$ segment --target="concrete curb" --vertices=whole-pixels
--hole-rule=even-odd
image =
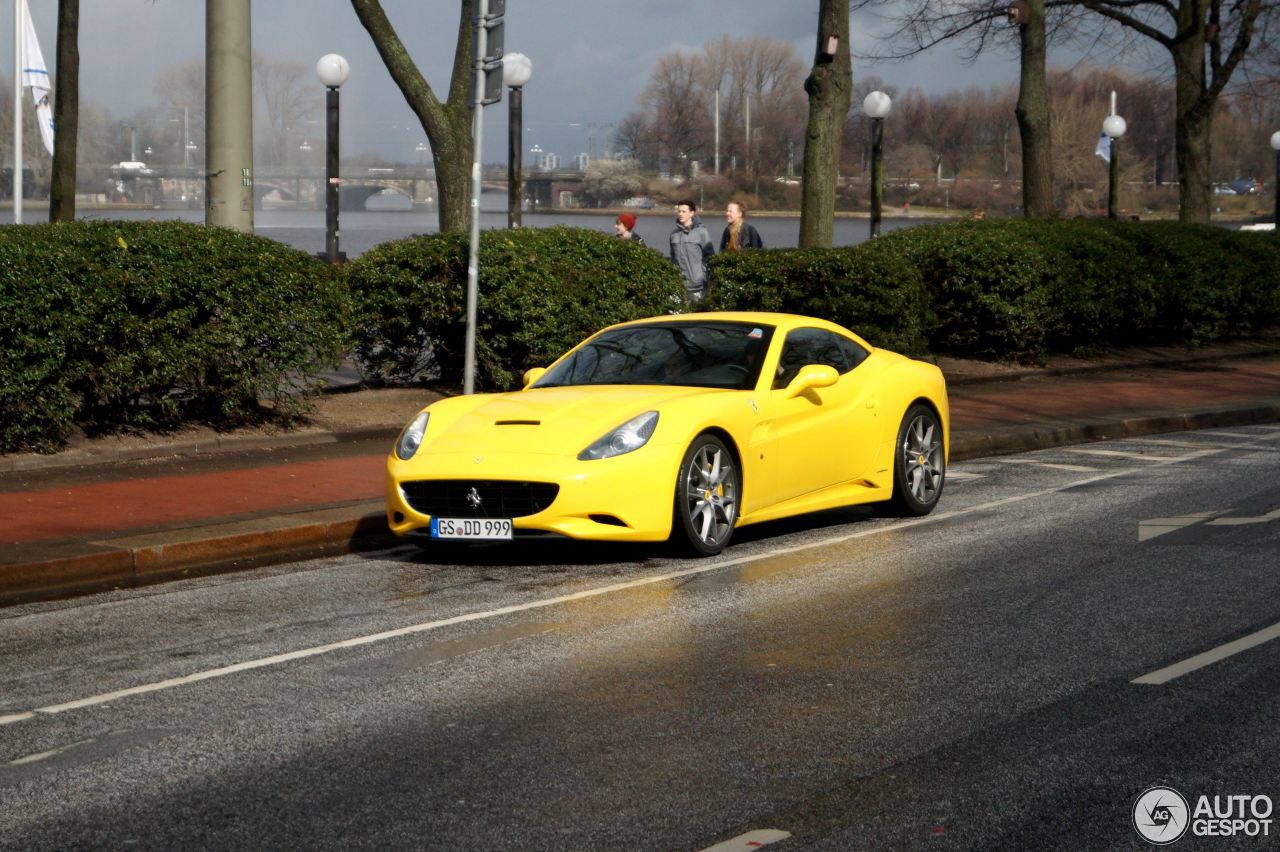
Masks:
[[[364,501],[355,505],[320,509],[86,542],[61,543],[41,548],[38,556],[0,565],[0,605],[36,601],[108,589],[136,587],[169,580],[240,570],[281,562],[337,555],[389,546],[397,540],[387,527],[382,501]]]
[[[0,564],[0,604],[31,602],[114,588],[129,588],[170,580],[252,568],[277,563],[379,549],[401,541],[388,531],[382,501],[367,501],[356,504],[95,541],[46,546],[38,557]],[[965,430],[952,438],[950,459],[954,462],[1095,441],[1181,431],[1280,422],[1280,401],[1228,408],[1208,408],[1184,412],[1005,427],[989,431]]]

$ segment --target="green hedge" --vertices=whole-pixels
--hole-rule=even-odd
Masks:
[[[1245,233],[1212,226],[1089,220],[985,220],[944,223],[900,230],[859,246],[829,250],[772,250],[719,256],[712,262],[713,288],[707,307],[788,311],[825,317],[857,330],[877,345],[912,353],[921,350],[989,360],[1039,362],[1054,353],[1083,354],[1109,347],[1148,344],[1200,344],[1280,325],[1280,242],[1274,235]]]
[[[260,400],[273,401],[277,413],[297,414],[317,370],[335,364],[347,347],[345,294],[325,265],[303,253],[266,239],[187,223],[84,221],[67,224],[0,227],[0,451],[56,451],[78,425],[91,432],[134,427],[167,429],[192,420],[228,428],[263,416]]]
[[[479,267],[476,383],[483,388],[516,388],[526,367],[545,365],[600,327],[625,320],[665,313],[683,304],[684,283],[667,258],[656,251],[591,230],[558,227],[487,231],[482,234]],[[371,380],[408,381],[435,379],[457,385],[463,367],[468,236],[455,234],[416,237],[380,245],[344,267],[347,284],[356,305],[355,357]]]
[[[862,247],[830,249],[787,249],[717,254],[710,265],[712,285],[705,307],[710,310],[754,310],[777,311],[825,318],[856,331],[874,345],[909,353],[925,352],[927,344],[925,332],[931,319],[922,277],[903,252],[892,246],[876,243]]]

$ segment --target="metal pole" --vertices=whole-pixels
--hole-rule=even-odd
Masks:
[[[464,382],[463,393],[468,395],[474,393],[476,334],[478,290],[478,257],[480,245],[480,210],[483,115],[483,102],[485,87],[484,58],[487,52],[487,34],[488,0],[475,0],[478,4],[478,25],[476,41],[474,98],[472,106],[473,114],[473,158],[471,168],[471,220],[466,301],[466,325],[464,355]]]
[[[339,168],[339,90],[335,87],[328,87],[326,97],[327,124],[326,133],[326,183],[325,192],[326,214],[326,258],[330,264],[337,264],[340,258],[339,245],[339,189],[340,185]]]
[[[714,108],[714,172],[717,176],[720,171],[720,89],[719,85],[715,91]]]
[[[1280,148],[1276,152],[1276,179],[1274,188],[1275,192],[1274,233],[1280,239]]]
[[[508,181],[508,228],[520,228],[522,223],[522,87],[514,86],[509,88]]]
[[[1118,138],[1111,137],[1110,144],[1109,180],[1108,205],[1108,218],[1114,221],[1118,219],[1118,203],[1119,161],[1118,152],[1119,142]]]
[[[874,238],[880,236],[883,199],[883,161],[882,156],[883,118],[873,118],[871,124],[872,146],[872,163],[870,208],[870,237]]]
[[[13,94],[13,138],[14,158],[12,186],[13,192],[13,212],[15,224],[22,224],[22,203],[23,199],[22,180],[22,113],[21,104],[23,87],[22,82],[22,63],[21,59],[23,34],[20,10],[20,0],[14,0],[14,71]]]

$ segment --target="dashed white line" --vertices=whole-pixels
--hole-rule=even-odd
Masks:
[[[706,848],[701,852],[740,852],[744,850],[752,850],[791,837],[790,832],[774,829],[756,829]]]
[[[1162,685],[1174,679],[1280,637],[1280,624],[1277,624],[1177,663],[1147,674],[1132,681],[1133,684]]]

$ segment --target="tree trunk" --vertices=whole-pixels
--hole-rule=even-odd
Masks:
[[[78,90],[79,55],[78,46],[79,0],[59,0],[56,50],[54,116],[55,133],[50,196],[49,222],[74,221],[77,174]]]
[[[1053,191],[1049,109],[1046,76],[1045,0],[1027,0],[1028,19],[1021,27],[1021,78],[1016,114],[1021,140],[1023,168],[1023,217],[1035,219],[1049,218],[1055,211]]]
[[[820,0],[819,22],[814,66],[804,85],[810,102],[803,163],[803,177],[799,247],[831,247],[833,242],[834,215],[842,135],[852,96],[852,72],[849,51],[849,10],[847,0]],[[836,39],[832,53],[831,40]]]
[[[1209,223],[1211,211],[1211,135],[1213,110],[1216,99],[1207,93],[1205,82],[1205,42],[1203,25],[1196,26],[1182,28],[1182,37],[1172,48],[1175,70],[1175,147],[1179,186],[1179,219],[1184,222]]]
[[[470,230],[470,176],[472,152],[471,105],[468,100],[473,69],[472,17],[474,0],[462,0],[460,18],[451,80],[447,100],[441,103],[410,57],[384,12],[378,0],[352,0],[352,6],[410,107],[417,116],[430,142],[438,187],[439,228],[442,233],[464,233]]]

